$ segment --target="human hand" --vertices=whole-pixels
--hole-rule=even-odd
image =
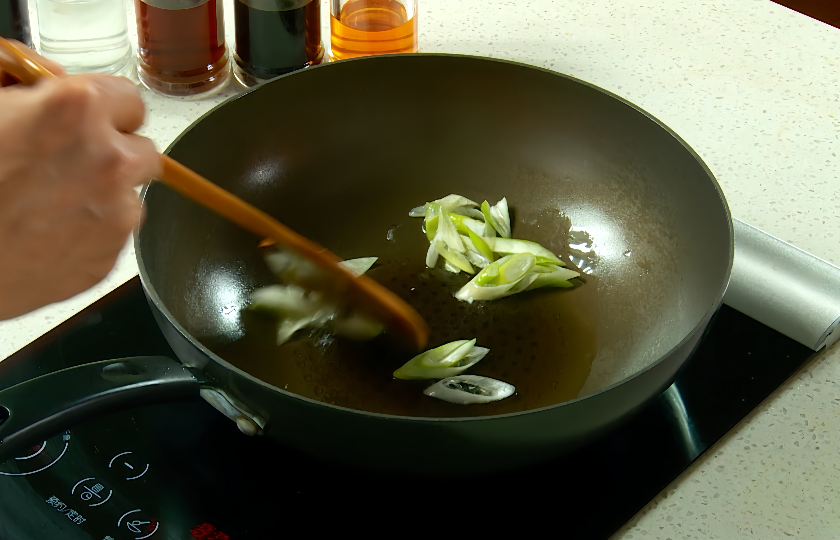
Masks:
[[[44,80],[32,87],[12,86],[0,89],[0,251],[3,263],[0,267],[0,319],[15,317],[45,305],[72,297],[102,280],[112,268],[131,231],[140,220],[140,204],[134,188],[160,173],[161,160],[150,140],[131,134],[142,125],[145,109],[134,84],[125,78],[105,75],[79,75]]]

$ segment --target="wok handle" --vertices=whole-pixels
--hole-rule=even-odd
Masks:
[[[96,362],[68,368],[32,379],[0,391],[0,463],[17,456],[20,452],[85,420],[137,406],[166,402],[180,401],[198,398],[202,381],[177,361],[161,356],[146,356]]]

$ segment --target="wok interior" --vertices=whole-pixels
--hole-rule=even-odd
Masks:
[[[417,220],[406,217],[410,208],[453,192],[492,203],[506,196],[512,207],[514,237],[533,239],[591,272],[584,285],[598,293],[575,297],[587,323],[571,333],[592,341],[590,364],[569,398],[596,392],[645,368],[687,336],[721,295],[732,255],[728,213],[717,186],[700,162],[674,136],[637,110],[585,84],[544,71],[491,60],[419,55],[365,59],[310,69],[266,85],[212,112],[184,134],[169,155],[345,258],[380,255],[383,262],[412,254],[418,266],[407,270],[420,273],[427,243]],[[168,312],[190,335],[236,366],[244,367],[235,347],[247,329],[240,311],[254,287],[274,282],[255,247],[258,239],[156,183],[146,193],[147,218],[138,242],[150,285]],[[548,362],[568,344],[550,341],[540,349],[540,362]],[[529,323],[533,335],[546,334],[549,324],[538,317]],[[509,357],[528,356],[528,345],[511,344]],[[596,257],[583,245],[589,235]],[[578,290],[549,293],[582,295]]]

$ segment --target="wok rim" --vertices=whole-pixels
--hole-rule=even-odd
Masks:
[[[696,151],[680,136],[656,117],[628,100],[594,84],[564,73],[516,61],[471,55],[444,53],[413,53],[380,55],[342,60],[340,64],[355,62],[376,62],[384,59],[421,57],[426,58],[464,59],[510,65],[539,71],[554,76],[558,76],[587,87],[616,100],[652,121],[678,142],[698,164],[706,174],[717,194],[725,214],[729,236],[728,260],[722,284],[710,307],[683,339],[644,368],[598,391],[566,401],[539,408],[504,414],[468,417],[418,417],[371,412],[327,403],[296,394],[270,384],[232,364],[206,347],[196,339],[172,316],[152,284],[145,266],[139,241],[143,226],[139,226],[134,235],[135,254],[141,282],[148,298],[173,328],[202,353],[224,368],[244,377],[251,382],[283,395],[309,404],[333,409],[337,412],[361,415],[388,420],[425,423],[493,421],[534,414],[561,407],[573,405],[594,398],[643,375],[656,367],[671,356],[710,324],[713,314],[719,309],[730,280],[734,257],[734,225],[728,202],[716,177]],[[302,76],[314,70],[327,69],[335,62],[327,62],[286,74],[233,95],[216,105],[196,119],[171,142],[163,153],[167,156],[177,144],[206,118],[222,107],[291,76]],[[140,194],[142,206],[146,207],[146,197],[152,181],[144,186]],[[176,354],[177,360],[183,362]]]

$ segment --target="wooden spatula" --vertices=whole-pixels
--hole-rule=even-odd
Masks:
[[[357,277],[340,265],[341,259],[326,249],[296,233],[265,213],[223,189],[167,156],[162,155],[163,173],[160,180],[169,187],[256,235],[272,240],[278,245],[291,250],[322,268],[334,280],[326,280],[324,285],[313,284],[313,288],[320,288],[329,295],[341,294],[341,300],[347,307],[364,312],[377,318],[399,337],[420,349],[424,348],[428,341],[429,329],[422,317],[410,306],[395,294],[364,275]],[[23,84],[32,85],[40,79],[55,76],[36,61],[28,57],[4,39],[0,37],[0,68]]]

